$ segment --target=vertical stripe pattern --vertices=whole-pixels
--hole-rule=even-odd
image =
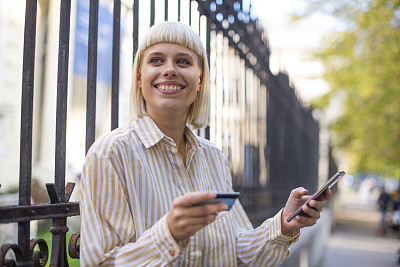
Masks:
[[[125,127],[117,129],[97,140],[88,152],[81,179],[81,237],[80,250],[81,266],[219,266],[223,267],[234,266],[277,266],[288,254],[289,245],[297,240],[299,235],[298,231],[289,236],[282,235],[280,230],[281,212],[254,230],[238,200],[231,211],[221,212],[213,223],[199,231],[188,240],[176,242],[168,229],[166,217],[174,199],[188,192],[199,191],[232,192],[230,171],[222,152],[212,143],[196,136],[187,128],[185,132],[187,143],[187,158],[185,167],[172,139],[164,135],[147,115]]]

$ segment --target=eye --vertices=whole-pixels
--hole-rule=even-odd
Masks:
[[[152,57],[151,59],[150,57],[149,63],[155,63],[153,64],[162,63],[162,59],[158,57]]]
[[[177,62],[177,64],[184,65],[191,65],[191,64],[190,60],[182,58],[183,59],[178,59]]]

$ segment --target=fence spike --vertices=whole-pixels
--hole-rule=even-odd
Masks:
[[[72,194],[73,190],[75,186],[75,183],[71,182],[68,182],[66,186],[65,195],[65,202],[68,202]]]
[[[56,189],[55,184],[53,183],[46,183],[47,192],[48,192],[51,203],[60,203]]]

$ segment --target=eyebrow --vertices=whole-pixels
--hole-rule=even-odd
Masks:
[[[181,53],[177,53],[176,56],[180,57],[184,57],[187,56],[193,59],[192,55],[189,53],[179,52]],[[155,51],[157,52],[153,52],[148,55],[151,56],[162,56],[166,54],[167,53],[159,52]]]

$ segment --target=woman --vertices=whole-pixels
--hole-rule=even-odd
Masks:
[[[132,122],[126,127],[117,129],[97,140],[88,152],[81,180],[81,214],[82,218],[81,237],[81,266],[236,266],[240,265],[263,266],[276,266],[287,256],[289,245],[298,239],[300,228],[315,224],[322,209],[322,201],[312,201],[309,207],[302,208],[309,216],[298,216],[288,224],[285,219],[304,202],[307,190],[300,188],[293,190],[284,209],[273,218],[266,220],[258,229],[254,229],[238,200],[230,212],[225,204],[221,203],[200,206],[196,204],[215,198],[215,192],[232,192],[230,171],[222,152],[210,142],[194,135],[188,127],[195,129],[206,126],[209,115],[208,68],[206,53],[198,36],[189,26],[175,22],[164,22],[151,28],[139,45],[134,64],[131,97],[131,108]],[[329,191],[323,200],[329,198]]]

